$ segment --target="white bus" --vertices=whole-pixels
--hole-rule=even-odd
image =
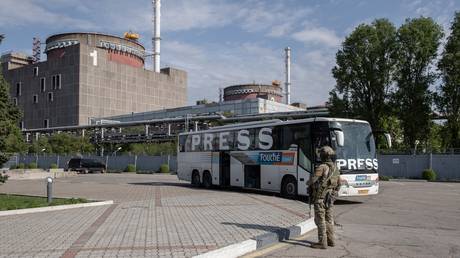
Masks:
[[[178,154],[177,158],[178,166],[177,173],[179,179],[189,181],[194,185],[208,188],[212,186],[230,186],[278,192],[285,196],[307,195],[306,183],[319,161],[319,149],[325,145],[331,146],[336,152],[336,163],[342,172],[340,177],[342,185],[339,191],[339,196],[373,195],[378,193],[379,187],[375,142],[369,123],[365,121],[334,118],[309,118],[289,121],[273,120],[234,124],[216,127],[202,131],[183,133],[179,134]]]

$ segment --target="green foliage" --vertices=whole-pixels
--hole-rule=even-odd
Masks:
[[[394,177],[390,176],[379,175],[379,180],[382,181],[389,181],[390,179],[394,179],[392,178]]]
[[[47,198],[45,197],[26,196],[16,195],[0,194],[0,210],[13,210],[18,209],[33,208],[50,206],[71,204],[86,203],[90,201],[82,198],[74,198],[68,199],[54,198],[50,205],[47,202]]]
[[[160,172],[163,173],[169,173],[170,171],[169,165],[167,164],[162,164],[160,167]]]
[[[55,134],[49,137],[41,137],[36,141],[29,145],[29,153],[44,153],[67,154],[76,154],[91,153],[95,151],[94,145],[89,142],[89,138],[74,135],[67,133],[58,133],[60,134]]]
[[[134,155],[153,155],[151,156],[160,155],[175,155],[177,151],[176,143],[174,142],[168,142],[164,143],[135,143],[124,146],[123,145],[122,151],[130,153]]]
[[[430,126],[432,95],[428,87],[433,84],[436,78],[435,74],[430,68],[434,61],[437,55],[437,50],[443,35],[441,27],[430,18],[422,18],[408,19],[398,30],[397,36],[398,48],[397,71],[395,77],[396,77],[397,89],[394,95],[394,100],[393,104],[396,108],[397,114],[402,123],[403,130],[405,135],[404,140],[407,146],[414,147],[416,140],[423,142],[427,140],[430,132]]]
[[[33,162],[32,162],[28,164],[28,168],[31,169],[36,169],[38,167],[37,163]]]
[[[336,80],[336,86],[330,93],[329,106],[332,116],[360,118],[369,121],[373,128],[381,128],[382,124],[382,118],[389,112],[388,101],[392,79],[392,75],[395,65],[396,41],[396,30],[393,24],[386,19],[376,19],[371,25],[363,24],[359,25],[344,41],[341,48],[336,55],[336,65],[332,70],[333,75]]]
[[[17,169],[25,169],[25,164],[24,163],[20,163],[17,165]]]
[[[435,181],[437,176],[437,175],[434,170],[430,169],[427,169],[422,172],[422,178],[429,181]]]
[[[447,147],[456,148],[460,148],[460,12],[456,12],[451,27],[451,33],[448,38],[447,42],[440,61],[438,63],[438,68],[441,73],[443,82],[439,88],[439,94],[435,97],[435,102],[439,111],[447,118],[446,129]]]
[[[136,166],[133,164],[128,164],[126,168],[125,167],[125,172],[136,172]]]
[[[12,166],[11,164],[9,169],[12,170],[17,168],[17,165],[16,164],[12,164]]]
[[[56,163],[52,163],[50,166],[50,169],[58,169],[58,165]]]
[[[10,177],[6,174],[0,174],[0,184],[1,184],[5,183],[8,179]]]
[[[382,118],[383,124],[382,129],[386,132],[390,133],[392,140],[392,149],[395,150],[403,150],[407,148],[404,144],[404,136],[402,127],[401,122],[396,116],[392,115],[388,115],[388,116]],[[380,146],[383,141],[384,143],[384,140],[383,135],[379,135],[378,141],[379,145]]]
[[[2,68],[0,66],[0,165],[1,165],[8,161],[11,152],[22,151],[26,150],[22,148],[25,146],[20,143],[23,142],[20,130],[17,125],[19,124],[20,119],[22,115],[18,108],[14,106],[11,100],[9,93],[10,86],[9,85],[4,78],[1,72]],[[2,40],[3,40],[4,36],[0,34],[0,44]]]

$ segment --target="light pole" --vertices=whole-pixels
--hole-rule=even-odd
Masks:
[[[122,147],[118,147],[113,153],[112,156],[116,156],[116,153],[122,149]]]

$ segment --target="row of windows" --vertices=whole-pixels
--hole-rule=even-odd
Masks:
[[[260,131],[268,128],[266,127],[263,128],[255,128],[227,131],[228,132],[207,133],[184,135],[179,138],[179,147],[181,152],[202,151],[217,151],[225,148],[225,150],[254,150],[264,149],[261,145],[266,145],[266,140],[261,142],[261,134],[266,134]],[[312,136],[310,126],[309,124],[294,124],[291,125],[268,127],[272,132],[268,134],[271,136],[271,150],[286,150],[290,148],[292,144],[296,144],[308,158],[312,156]],[[249,133],[244,132],[242,136],[241,130],[245,130]],[[240,142],[238,138],[242,139],[245,142]],[[241,146],[245,147],[242,149]]]
[[[48,102],[53,102],[54,100],[54,93],[52,92],[48,92],[47,97]],[[39,97],[36,93],[34,96],[33,94],[33,103],[35,103],[35,104],[39,102]],[[14,97],[16,98],[13,98],[13,103],[16,107],[18,104],[18,98]]]
[[[51,87],[53,90],[60,89],[62,88],[61,77],[62,77],[61,74],[55,74],[57,75],[52,75],[51,80]],[[41,92],[45,92],[46,90],[46,77],[42,77],[41,79],[40,77],[40,88]],[[16,96],[18,97],[22,95],[22,82],[17,82],[16,85]]]

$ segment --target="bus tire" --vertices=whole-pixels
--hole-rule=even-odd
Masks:
[[[285,176],[282,181],[281,192],[282,196],[290,198],[293,198],[297,196],[297,183],[296,179],[292,176]]]
[[[212,179],[211,175],[209,171],[204,171],[203,176],[203,186],[206,188],[211,188],[212,186]]]
[[[196,187],[202,186],[201,185],[199,172],[196,170],[195,169],[192,173],[191,182],[192,185]]]

